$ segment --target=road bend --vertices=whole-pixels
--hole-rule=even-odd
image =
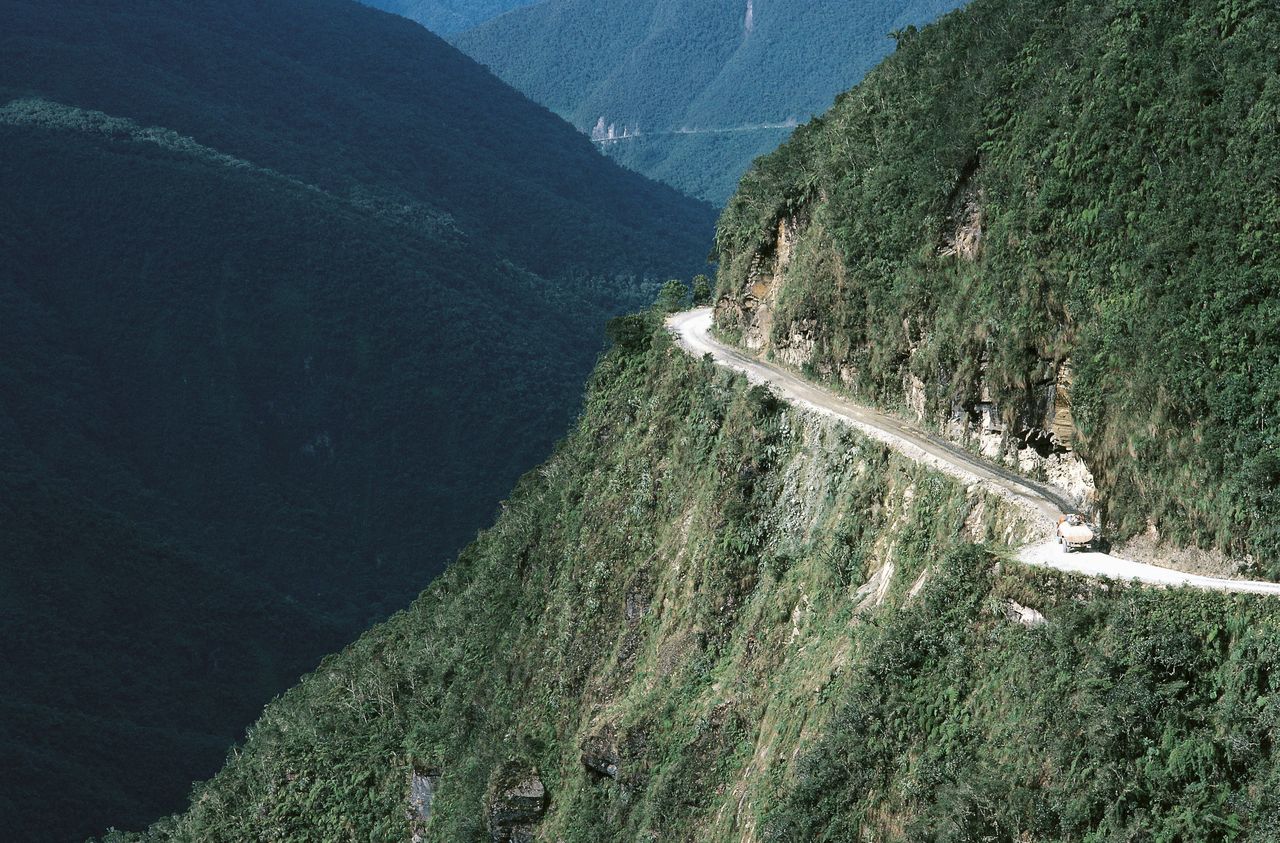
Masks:
[[[713,309],[701,308],[670,315],[666,325],[686,352],[699,358],[709,355],[715,363],[743,374],[753,383],[769,386],[780,398],[795,406],[840,420],[909,457],[968,483],[976,483],[1017,505],[1036,513],[1045,524],[1049,537],[1059,517],[1077,509],[1068,492],[1023,476],[964,449],[903,419],[847,399],[788,370],[723,343],[712,336]],[[1124,581],[1135,580],[1152,585],[1280,596],[1280,583],[1212,577],[1188,573],[1098,552],[1065,552],[1053,537],[1018,550],[1018,559],[1025,564],[1090,576]]]

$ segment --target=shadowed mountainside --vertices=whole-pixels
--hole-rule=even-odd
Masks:
[[[712,211],[603,159],[570,127],[416,24],[347,2],[5,3],[0,3],[0,372],[0,538],[6,707],[0,804],[8,832],[20,839],[76,839],[108,825],[139,825],[176,806],[191,780],[210,774],[253,713],[330,649],[409,601],[485,522],[518,475],[545,455],[573,418],[609,312],[648,299],[662,278],[703,267]]]

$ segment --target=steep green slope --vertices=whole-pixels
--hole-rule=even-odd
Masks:
[[[140,825],[176,808],[186,782],[209,775],[254,712],[328,651],[407,603],[490,518],[501,495],[551,448],[573,418],[609,312],[643,297],[665,276],[704,267],[711,210],[600,159],[585,139],[419,26],[348,2],[0,3],[0,420],[0,573],[6,585],[0,633],[21,646],[3,666],[6,701],[5,757],[22,759],[0,782],[5,828],[19,839],[76,839],[112,823]]]
[[[451,35],[471,28],[506,12],[534,3],[539,0],[361,0],[367,5],[414,20],[434,32],[444,35]]]
[[[643,135],[603,145],[604,150],[632,168],[720,205],[726,200],[753,158],[778,146],[795,123],[829,107],[833,97],[854,83],[893,47],[889,32],[932,20],[960,4],[954,0],[908,0],[846,3],[725,0],[645,0],[641,2],[569,0],[550,0],[491,21],[455,38],[457,44],[536,101],[546,105],[586,132],[598,124]]]
[[[1270,3],[1046,2],[985,0],[910,39],[861,85],[750,172],[719,224],[719,324],[746,343],[871,399],[912,411],[938,428],[974,442],[993,437],[1006,452],[1039,450],[1051,459],[1083,457],[1110,526],[1122,536],[1146,532],[1239,555],[1266,576],[1280,576],[1280,450],[1274,410],[1280,403],[1280,150],[1275,129],[1280,100],[1280,12]]]
[[[1096,586],[999,562],[1000,544],[1027,529],[1002,503],[916,466],[831,423],[784,408],[767,394],[685,355],[634,324],[596,371],[581,423],[548,463],[522,480],[498,520],[410,609],[371,631],[270,707],[222,773],[196,790],[189,812],[125,840],[407,839],[415,831],[428,840],[614,840],[1085,839],[1266,839],[1278,827],[1271,731],[1280,710],[1273,671],[1280,607],[1260,599]],[[414,794],[431,793],[429,820],[410,805]],[[526,783],[524,802],[507,792],[512,781]]]

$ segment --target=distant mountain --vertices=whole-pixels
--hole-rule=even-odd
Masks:
[[[0,810],[14,839],[79,839],[110,824],[139,824],[177,806],[186,782],[210,774],[254,711],[339,642],[409,601],[484,523],[519,474],[545,455],[576,413],[582,384],[603,342],[599,325],[610,312],[648,299],[661,279],[703,267],[712,210],[604,160],[580,134],[417,25],[341,0],[156,4],[101,0],[63,5],[0,1],[0,522],[0,683],[6,690],[0,752],[19,761],[0,773]]]
[[[63,9],[24,0],[5,0],[4,54],[0,55],[0,95],[37,93],[49,99],[171,129],[211,147],[320,187],[405,213],[445,216],[463,233],[547,277],[567,273],[667,275],[701,262],[715,212],[600,160],[586,140],[422,28],[344,0],[287,0],[265,4],[195,3],[145,12],[126,0],[92,0]],[[668,248],[651,248],[661,238]]]
[[[829,107],[835,95],[851,86],[894,47],[890,32],[930,21],[962,4],[956,0],[859,0],[843,3],[808,0],[548,0],[481,25],[456,37],[456,43],[518,89],[565,117],[582,131],[640,135],[602,145],[605,151],[631,167],[719,205],[725,202],[754,157],[776,148],[796,124]]]
[[[535,3],[540,0],[360,0],[370,6],[406,17],[419,23],[436,33],[448,35],[463,31],[508,11]]]

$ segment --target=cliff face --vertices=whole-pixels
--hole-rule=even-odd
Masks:
[[[1076,839],[1091,830],[1180,829],[1193,839],[1217,820],[1260,830],[1274,826],[1271,752],[1263,737],[1280,715],[1267,655],[1280,647],[1274,607],[1261,601],[1104,588],[1004,562],[1003,546],[1023,540],[1028,526],[1002,503],[898,457],[825,419],[807,417],[706,363],[690,360],[658,333],[634,333],[597,368],[580,424],[549,462],[522,480],[498,519],[410,609],[371,631],[270,706],[221,774],[194,792],[191,809],[140,837],[149,840],[355,839],[388,840],[700,841],[932,838]],[[1225,746],[1216,737],[1227,724],[1238,739]]]
[[[1280,157],[1273,126],[1280,94],[1274,83],[1280,16],[1272,3],[1225,6],[1212,0],[1178,4],[981,0],[931,28],[902,36],[897,53],[772,156],[758,161],[720,220],[718,325],[746,345],[873,401],[909,412],[942,432],[1066,485],[1086,504],[1100,506],[1117,534],[1154,530],[1180,541],[1233,553],[1273,576],[1279,569],[1280,451],[1267,407],[1276,404],[1280,212],[1272,199]]]
[[[859,397],[886,404],[988,457],[1065,489],[1085,511],[1097,505],[1095,482],[1074,446],[1076,427],[1071,410],[1071,360],[1036,356],[1029,361],[1031,382],[1017,391],[1001,390],[990,369],[989,351],[976,360],[935,361],[927,341],[934,328],[927,313],[903,315],[899,358],[891,363],[901,369],[901,382],[880,384],[881,391],[868,393],[867,376],[858,363],[879,354],[883,336],[867,336],[854,347],[830,319],[788,311],[787,298],[801,296],[815,273],[829,273],[839,283],[850,283],[837,248],[806,210],[780,218],[774,236],[750,254],[744,279],[718,299],[715,317],[720,328],[738,336],[745,348],[840,386]],[[954,229],[949,229],[938,248],[938,257],[974,265],[981,254],[982,208],[970,199]]]

